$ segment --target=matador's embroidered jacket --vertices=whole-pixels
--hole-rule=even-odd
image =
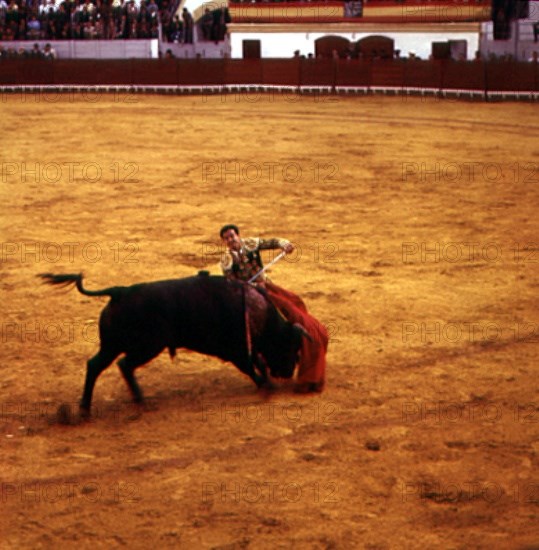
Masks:
[[[224,274],[227,278],[232,279],[248,280],[262,269],[263,266],[259,250],[282,249],[290,242],[284,239],[276,239],[246,238],[241,240],[241,247],[239,251],[233,250],[228,250],[222,255],[221,262],[221,267]],[[265,274],[262,274],[258,280],[265,280]]]

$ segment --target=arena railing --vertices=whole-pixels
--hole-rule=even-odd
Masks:
[[[466,61],[376,60],[291,59],[244,59],[72,60],[3,59],[0,63],[0,92],[43,90],[49,89],[59,91],[91,89],[105,91],[127,90],[133,92],[170,93],[217,93],[266,92],[272,90],[288,92],[352,95],[377,93],[405,95],[418,95],[456,96],[480,99],[521,98],[536,100],[539,96],[539,64],[507,61]]]

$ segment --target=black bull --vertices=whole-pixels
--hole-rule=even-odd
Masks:
[[[302,328],[286,321],[258,289],[250,285],[231,281],[219,276],[200,275],[187,278],[136,284],[128,287],[118,286],[92,292],[83,288],[81,274],[58,275],[42,274],[41,278],[51,285],[75,285],[82,294],[89,296],[110,296],[110,300],[101,313],[99,324],[100,351],[87,362],[87,373],[80,407],[83,412],[89,412],[95,383],[99,375],[121,354],[125,354],[117,363],[136,403],[143,401],[143,395],[134,376],[134,369],[150,361],[167,348],[173,358],[176,348],[186,348],[231,362],[252,379],[259,388],[269,384],[267,369],[273,377],[292,378],[303,335],[309,337]]]

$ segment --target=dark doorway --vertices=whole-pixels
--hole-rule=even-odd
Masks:
[[[358,53],[362,58],[367,59],[379,58],[386,59],[392,59],[394,55],[394,40],[384,36],[373,35],[363,38],[356,43]]]
[[[348,39],[336,36],[325,36],[315,40],[315,56],[318,58],[332,58],[337,57],[344,58],[350,50],[350,43]]]
[[[261,59],[261,40],[243,40],[243,59]]]

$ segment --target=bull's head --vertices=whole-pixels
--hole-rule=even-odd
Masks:
[[[270,371],[272,377],[288,379],[292,377],[298,360],[303,338],[307,338],[312,341],[311,337],[305,329],[298,323],[294,324],[287,322],[281,334],[281,339],[278,345],[271,346],[266,352],[265,355]]]

